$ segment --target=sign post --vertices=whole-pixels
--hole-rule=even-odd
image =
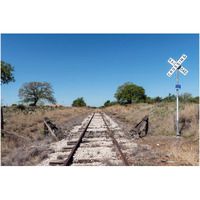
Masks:
[[[176,87],[177,98],[177,136],[180,136],[179,129],[179,104],[178,103],[179,103],[178,99],[179,93],[179,89],[180,88]],[[176,69],[176,83],[178,86],[178,69]]]
[[[179,129],[179,103],[178,99],[179,93],[179,89],[181,89],[181,85],[179,85],[178,80],[178,71],[179,71],[184,75],[186,75],[188,72],[185,68],[180,65],[184,62],[183,61],[188,57],[184,54],[183,54],[180,59],[175,61],[171,58],[167,61],[173,66],[167,74],[167,76],[171,77],[170,76],[176,71],[176,87],[177,103],[177,134],[175,135],[180,136]]]

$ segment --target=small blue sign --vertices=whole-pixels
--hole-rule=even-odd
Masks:
[[[176,85],[175,88],[181,89],[181,85]]]

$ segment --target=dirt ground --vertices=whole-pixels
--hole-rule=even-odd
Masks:
[[[192,141],[188,141],[187,139],[179,137],[173,136],[148,136],[139,140],[138,139],[138,144],[146,144],[152,149],[157,152],[160,152],[162,156],[160,158],[157,162],[159,163],[158,165],[179,166],[191,166],[189,165],[197,166],[199,165],[199,161],[198,154],[199,154],[198,143],[194,144]]]

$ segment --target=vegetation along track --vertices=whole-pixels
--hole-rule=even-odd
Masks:
[[[64,140],[57,142],[52,146],[55,151],[47,160],[43,161],[40,165],[45,165],[80,166],[80,165],[85,166],[99,166],[112,165],[121,166],[123,165],[128,166],[129,164],[117,140],[120,136],[121,130],[118,125],[111,120],[106,114],[97,112],[98,113],[91,114],[84,119],[81,126],[76,126]]]

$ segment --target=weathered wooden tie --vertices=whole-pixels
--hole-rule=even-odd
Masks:
[[[58,130],[58,129],[55,124],[52,124],[50,120],[48,119],[50,118],[44,117],[44,134],[46,135],[50,132],[53,137],[58,141],[58,139],[56,135],[55,131]]]
[[[5,131],[6,130],[1,129],[1,132],[4,136],[5,134],[9,136],[17,139],[21,139],[25,140],[27,139],[23,137],[13,133]]]
[[[141,138],[141,134],[143,130],[145,133],[145,137],[147,135],[148,131],[148,116],[146,115],[142,120],[142,121],[138,123],[135,127],[130,130],[131,133],[132,131],[132,135],[139,135]]]

